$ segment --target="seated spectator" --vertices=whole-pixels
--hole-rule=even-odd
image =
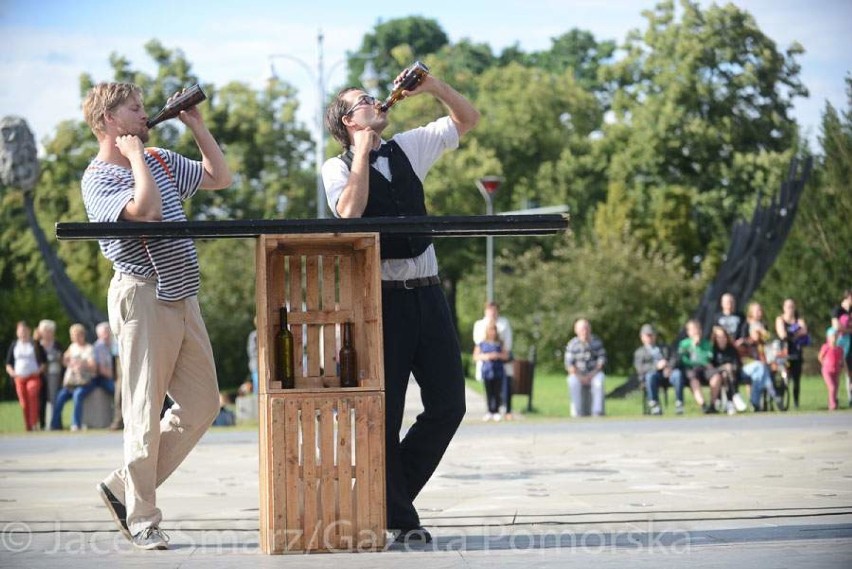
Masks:
[[[40,412],[42,425],[45,429],[49,428],[56,396],[61,388],[64,371],[62,363],[64,348],[55,338],[56,324],[53,320],[42,319],[37,326],[37,332],[39,336],[39,342],[43,348],[46,360],[46,365],[42,377],[43,384],[41,408]]]
[[[485,421],[492,420],[497,421],[501,419],[499,408],[501,393],[505,376],[505,363],[508,359],[508,353],[498,333],[496,321],[490,319],[485,326],[484,339],[474,347],[473,357],[476,362],[481,365],[481,375],[485,387],[488,412],[484,417]],[[507,411],[507,419],[511,419],[511,413]]]
[[[711,362],[713,369],[707,373],[710,377],[711,395],[714,389],[714,385],[720,385],[711,401],[711,405],[716,408],[717,399],[721,393],[721,388],[725,388],[728,398],[726,405],[726,410],[729,415],[733,415],[738,411],[745,411],[747,406],[736,391],[737,384],[742,366],[739,355],[731,338],[722,326],[714,326],[711,333],[712,337],[713,352]]]
[[[770,366],[767,361],[765,346],[770,336],[763,321],[763,310],[759,303],[751,302],[747,310],[747,334],[735,342],[738,351],[743,365],[742,372],[749,380],[751,385],[751,394],[750,398],[753,410],[758,411],[762,410],[762,398],[764,391],[775,401],[776,407],[780,408],[782,404],[781,399],[776,392]]]
[[[82,413],[84,397],[91,391],[85,389],[95,376],[97,369],[93,346],[86,341],[85,328],[80,324],[73,324],[70,328],[70,336],[71,342],[63,357],[63,363],[66,369],[63,381],[63,386],[57,395],[51,423],[51,430],[62,430],[61,415],[65,404],[70,399],[74,399],[71,430],[76,431],[82,429]]]
[[[701,390],[703,385],[709,385],[709,377],[706,373],[712,358],[712,346],[710,342],[702,337],[701,325],[696,319],[690,319],[685,326],[686,337],[678,344],[678,365],[688,380],[695,400],[698,406],[706,412],[715,412],[713,405],[707,406]],[[714,398],[711,388],[711,403]]]
[[[220,398],[220,409],[218,414],[214,420],[211,426],[234,426],[236,423],[236,417],[234,412],[229,408],[231,401],[228,395],[220,391],[219,400]]]
[[[17,396],[23,413],[26,430],[30,432],[39,428],[40,394],[42,387],[41,375],[44,371],[46,366],[46,357],[40,344],[33,341],[31,330],[25,321],[19,321],[16,327],[17,340],[10,344],[6,359],[6,371],[13,380]]]
[[[239,386],[238,391],[238,396],[243,396],[250,395],[254,393],[254,383],[252,379],[248,379],[250,380],[245,381]]]
[[[582,407],[582,396],[583,386],[590,386],[592,399],[591,410],[593,416],[603,416],[604,390],[605,375],[603,371],[606,363],[606,352],[600,339],[592,334],[591,326],[587,319],[578,319],[574,326],[575,337],[570,340],[565,349],[564,362],[566,370],[569,374],[567,378],[571,400],[570,412],[572,417],[578,416]]]
[[[720,303],[721,311],[717,313],[714,319],[714,324],[722,327],[728,334],[731,340],[735,341],[746,335],[746,319],[744,315],[736,310],[736,301],[734,295],[730,293],[726,293],[721,296]]]
[[[649,412],[653,415],[662,415],[662,409],[659,403],[659,389],[661,385],[670,384],[675,388],[676,398],[676,405],[675,410],[677,414],[683,414],[683,392],[684,384],[681,370],[673,366],[669,359],[668,347],[657,343],[655,331],[650,324],[644,324],[640,330],[640,337],[642,344],[634,353],[634,366],[638,374],[643,381],[647,394]]]

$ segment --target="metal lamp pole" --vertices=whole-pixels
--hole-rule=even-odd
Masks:
[[[276,58],[288,59],[301,65],[316,82],[317,95],[315,123],[316,132],[315,139],[315,155],[316,195],[317,218],[328,218],[328,212],[321,172],[327,138],[323,123],[324,109],[326,93],[326,79],[334,69],[345,60],[341,60],[332,65],[327,72],[324,68],[323,41],[323,32],[319,29],[317,37],[317,55],[316,70],[311,69],[309,65],[301,59],[288,54],[269,54],[271,72],[269,77],[276,80],[277,76],[271,61]],[[365,76],[371,72],[374,77],[362,77],[365,82],[375,79],[377,75],[373,66],[369,64],[365,69]],[[357,54],[356,57],[372,58],[376,54]]]
[[[496,176],[485,176],[476,180],[476,184],[486,203],[486,215],[493,215],[493,196],[498,190],[502,184],[503,178]],[[486,237],[486,301],[490,301],[494,300],[494,282],[493,259],[493,236],[490,235]]]

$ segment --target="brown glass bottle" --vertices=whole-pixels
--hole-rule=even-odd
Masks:
[[[423,78],[429,74],[429,68],[419,60],[407,69],[401,81],[395,86],[390,95],[381,106],[381,111],[385,112],[397,102],[403,98],[402,92],[406,90],[411,91],[421,82]]]
[[[352,322],[343,323],[342,346],[339,353],[340,379],[341,387],[358,387],[358,378],[357,355],[352,340]]]
[[[149,129],[163,121],[176,117],[182,111],[190,108],[205,100],[206,96],[199,84],[195,84],[185,90],[170,102],[165,105],[156,115],[147,121],[147,126]]]
[[[280,382],[282,388],[289,389],[295,387],[293,337],[288,325],[286,305],[280,308],[280,326],[276,338],[275,348],[276,360],[276,380]]]

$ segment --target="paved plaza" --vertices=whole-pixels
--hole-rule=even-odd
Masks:
[[[116,530],[94,489],[97,482],[118,464],[121,454],[121,434],[106,432],[43,434],[0,437],[0,567],[40,568],[144,567],[219,568],[234,567],[413,568],[625,567],[852,567],[852,412],[691,417],[645,417],[637,419],[533,420],[483,424],[484,408],[479,396],[469,393],[469,414],[436,474],[416,502],[424,522],[436,539],[428,547],[404,549],[394,545],[384,552],[267,556],[258,547],[258,436],[252,429],[212,429],[157,495],[172,549],[164,552],[135,552]],[[416,413],[416,391],[412,392],[409,419]]]

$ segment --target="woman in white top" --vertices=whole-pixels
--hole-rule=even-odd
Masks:
[[[23,412],[26,431],[36,430],[39,421],[40,401],[40,395],[42,387],[41,375],[44,371],[45,363],[44,352],[39,344],[32,340],[31,330],[25,321],[19,321],[16,330],[17,340],[10,345],[6,360],[6,371],[14,381],[17,395]]]

